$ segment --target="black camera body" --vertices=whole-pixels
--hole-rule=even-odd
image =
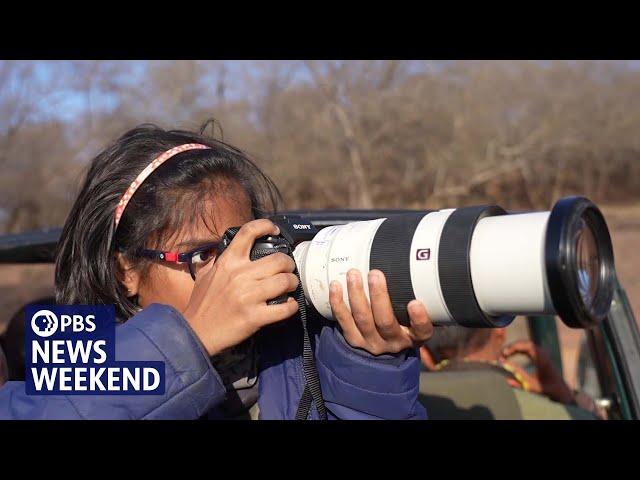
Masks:
[[[278,252],[283,253],[293,258],[293,250],[296,245],[304,241],[311,241],[318,231],[312,223],[300,216],[294,215],[281,215],[270,216],[270,220],[278,226],[281,234],[273,236],[265,236],[257,238],[250,252],[250,260],[254,261],[258,259]],[[217,250],[217,256],[221,255],[231,242],[240,229],[239,227],[232,227],[227,230],[223,236]],[[287,301],[287,295],[282,295],[267,302],[268,305],[283,303]]]

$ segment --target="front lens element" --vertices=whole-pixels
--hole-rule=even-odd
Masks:
[[[576,230],[575,242],[576,248],[576,271],[578,288],[586,309],[590,309],[593,305],[600,285],[601,261],[595,236],[588,223],[581,217],[580,224]]]

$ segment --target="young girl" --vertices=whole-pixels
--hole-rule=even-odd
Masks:
[[[250,262],[248,254],[256,237],[278,233],[278,228],[264,217],[275,211],[280,195],[272,181],[238,149],[204,135],[185,131],[166,131],[152,125],[142,125],[126,133],[92,161],[85,183],[71,211],[60,239],[56,265],[56,295],[59,304],[115,304],[118,319],[116,360],[164,360],[166,365],[166,392],[164,396],[126,397],[64,397],[64,416],[78,415],[89,418],[240,418],[295,419],[306,384],[303,366],[303,334],[294,298],[280,305],[267,305],[267,300],[297,289],[294,260],[280,253]],[[407,305],[412,327],[400,326],[393,314],[383,274],[379,271],[368,272],[371,303],[365,297],[361,274],[355,270],[348,272],[349,309],[337,283],[331,285],[331,303],[337,323],[314,317],[308,321],[324,405],[315,402],[302,418],[426,418],[417,400],[419,368],[415,348],[431,335],[432,327],[423,305],[416,300]],[[52,410],[32,398],[27,407],[14,409],[13,415],[52,416]],[[243,226],[221,258],[215,259],[216,246],[226,228]]]

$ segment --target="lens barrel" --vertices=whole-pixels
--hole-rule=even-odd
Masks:
[[[349,305],[346,275],[351,268],[364,273],[377,268],[385,274],[394,314],[402,325],[408,325],[407,303],[416,298],[424,303],[434,325],[461,325],[469,327],[505,327],[518,315],[559,315],[566,325],[575,328],[587,328],[598,323],[607,315],[612,298],[615,278],[612,244],[607,226],[601,213],[591,201],[582,197],[568,197],[557,202],[550,212],[508,212],[497,205],[475,206],[390,216],[385,218],[327,226],[309,241],[301,242],[293,252],[307,299],[324,318],[334,318],[329,299],[329,284],[334,280],[342,283],[345,304]],[[368,290],[366,282],[363,286],[367,296]]]

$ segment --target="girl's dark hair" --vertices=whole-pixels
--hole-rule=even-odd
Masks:
[[[224,194],[229,183],[234,182],[242,187],[248,196],[254,217],[259,218],[275,213],[281,201],[281,196],[276,186],[242,151],[219,140],[207,136],[203,133],[211,121],[206,121],[199,133],[177,130],[164,130],[152,124],[143,124],[127,132],[93,159],[81,190],[65,223],[57,248],[55,277],[56,299],[59,304],[115,304],[117,316],[125,320],[138,311],[135,298],[128,298],[125,289],[117,279],[117,267],[116,252],[120,251],[135,268],[146,269],[150,261],[134,257],[133,253],[142,248],[158,248],[161,242],[184,226],[201,219],[211,230],[211,210],[205,206],[212,193]],[[165,151],[185,143],[198,143],[208,145],[210,149],[191,150],[180,153],[163,164],[147,178],[134,194],[124,212],[116,232],[114,220],[116,206],[128,186],[152,160]]]

